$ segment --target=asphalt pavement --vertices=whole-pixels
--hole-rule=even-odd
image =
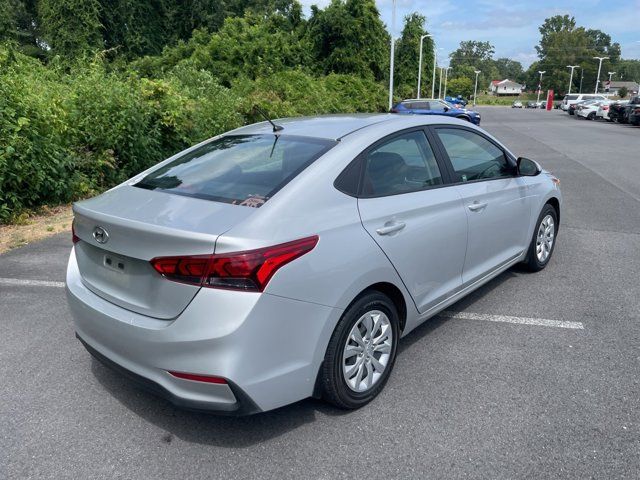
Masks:
[[[0,479],[47,478],[55,479],[328,478],[491,478],[639,478],[640,466],[640,128],[574,119],[561,112],[482,107],[482,126],[519,155],[533,158],[560,177],[565,201],[556,250],[547,269],[534,275],[514,267],[451,308],[458,314],[433,318],[403,340],[394,372],[381,396],[364,408],[353,412],[342,412],[313,399],[273,411],[245,418],[227,418],[181,411],[143,391],[92,359],[75,338],[61,283],[71,243],[70,235],[62,235],[0,255]],[[549,320],[540,324],[512,323],[500,319],[517,317]],[[583,328],[556,328],[553,322],[578,322]],[[21,284],[1,279],[23,279]]]

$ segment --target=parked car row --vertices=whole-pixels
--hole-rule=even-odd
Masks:
[[[546,102],[544,101],[527,101],[524,107],[522,101],[518,100],[517,100],[512,103],[512,108],[525,108],[530,109],[545,108]]]
[[[601,95],[587,94],[585,95],[569,95],[565,96],[561,108],[568,113],[572,115],[590,120],[602,119],[610,122],[627,123],[634,125],[640,125],[640,96],[633,97],[629,100],[610,100]]]

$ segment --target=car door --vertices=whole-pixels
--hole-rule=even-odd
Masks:
[[[363,226],[386,255],[396,269],[420,312],[424,312],[444,299],[461,286],[465,251],[467,243],[467,219],[461,199],[455,188],[448,183],[447,171],[439,163],[423,129],[416,129],[393,135],[375,144],[358,158],[361,163],[361,176],[358,206]]]
[[[440,147],[448,160],[452,175],[456,182],[455,187],[463,201],[468,221],[468,240],[462,278],[464,286],[474,282],[493,270],[515,259],[527,248],[531,209],[532,190],[524,178],[515,175],[515,162],[509,158],[503,149],[488,138],[478,132],[464,127],[444,126],[434,128]]]

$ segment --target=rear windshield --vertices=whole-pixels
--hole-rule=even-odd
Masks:
[[[568,101],[572,100],[576,100],[578,97],[578,95],[566,95],[564,99]]]
[[[336,144],[333,140],[270,134],[263,135],[226,136],[206,144],[184,155],[153,171],[136,184],[137,187],[153,190],[161,190],[180,195],[254,207],[259,207],[314,161]]]

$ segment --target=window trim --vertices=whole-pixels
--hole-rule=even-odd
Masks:
[[[437,124],[429,126],[428,129],[432,131],[435,143],[440,151],[440,154],[446,163],[449,175],[452,180],[452,185],[463,185],[482,182],[501,180],[520,177],[517,173],[517,167],[516,160],[513,155],[481,131],[458,125]],[[486,178],[467,181],[462,181],[460,174],[456,172],[445,148],[437,133],[438,129],[454,129],[466,131],[479,135],[500,150],[506,158],[507,162],[512,168],[513,173],[509,176],[490,178]]]
[[[417,126],[394,132],[379,139],[367,147],[352,160],[341,172],[336,178],[334,182],[334,187],[343,193],[352,197],[360,199],[367,199],[391,197],[399,195],[407,195],[451,186],[453,184],[448,167],[443,158],[441,158],[438,145],[434,144],[433,136],[426,126]],[[425,136],[425,140],[433,152],[437,166],[441,174],[442,184],[426,186],[420,189],[407,192],[400,192],[392,194],[378,195],[362,195],[363,188],[365,157],[372,151],[397,137],[405,135],[417,131],[422,132]],[[355,193],[346,191],[337,187],[340,178],[354,163],[359,163],[355,168],[359,168],[358,179]]]

